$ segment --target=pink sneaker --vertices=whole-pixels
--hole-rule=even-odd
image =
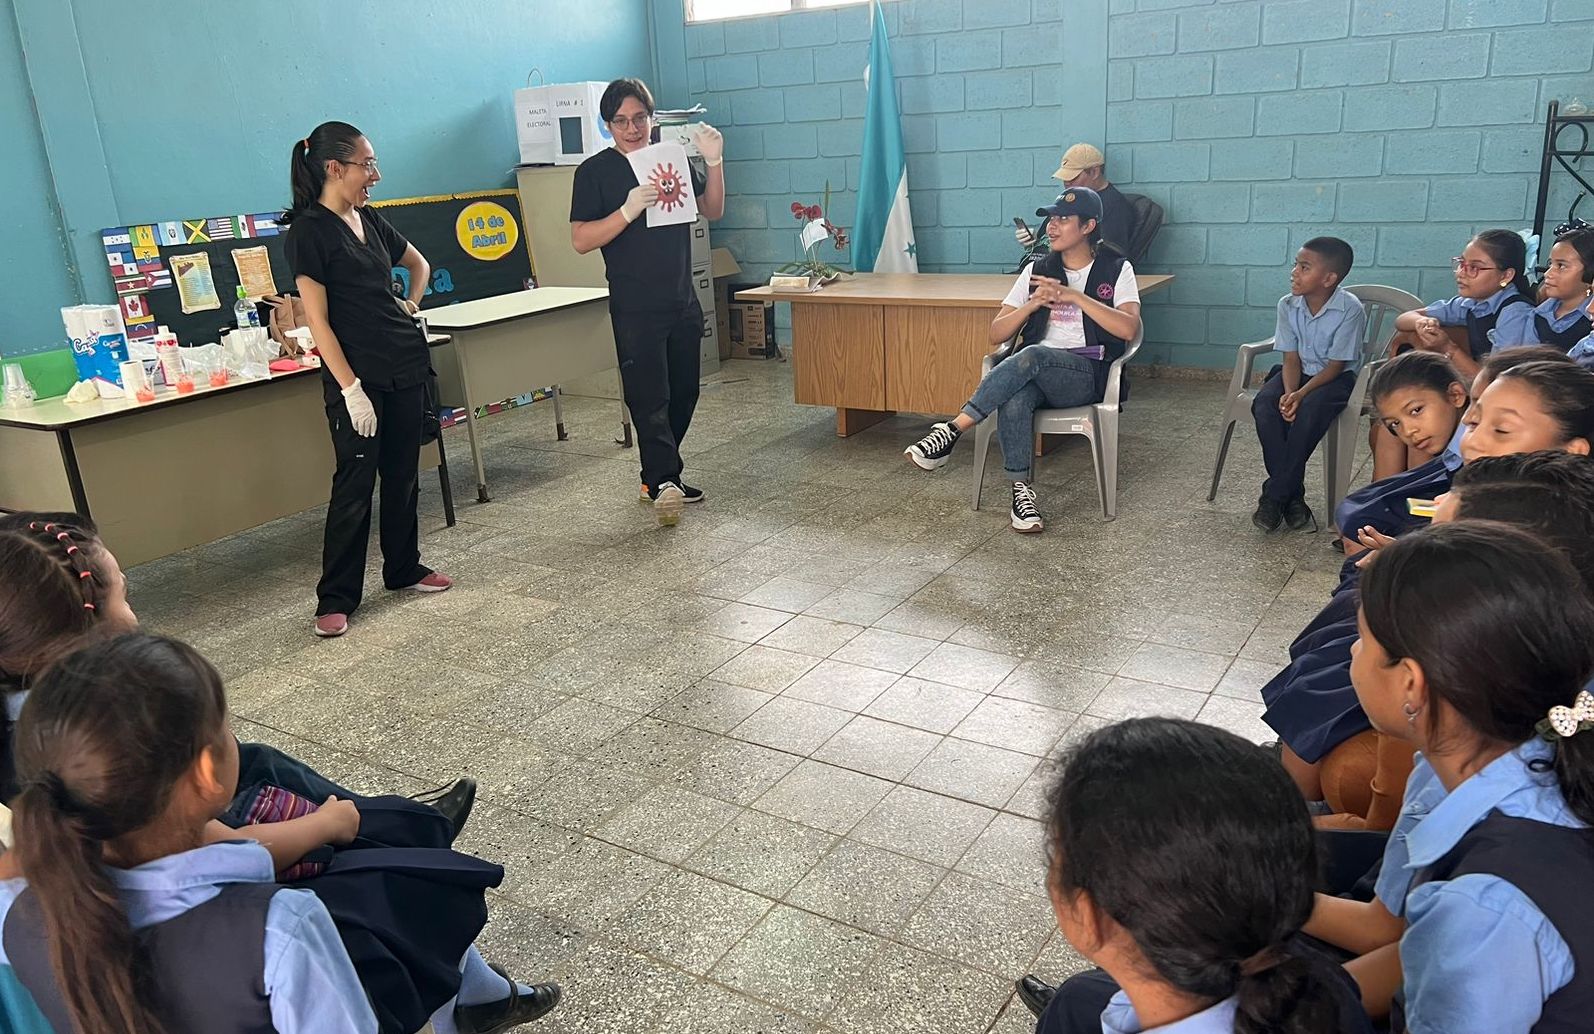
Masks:
[[[317,616],[314,626],[314,634],[319,637],[328,638],[340,637],[348,631],[348,616],[339,612]]]
[[[412,591],[427,593],[443,592],[450,588],[453,583],[449,576],[433,571],[416,583],[406,587]]]

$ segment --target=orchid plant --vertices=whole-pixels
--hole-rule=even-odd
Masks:
[[[803,224],[799,239],[805,257],[800,261],[785,264],[775,271],[780,275],[802,275],[815,278],[820,284],[851,274],[850,270],[824,262],[817,255],[819,247],[828,238],[839,252],[848,246],[850,238],[846,230],[833,224],[825,214],[830,202],[830,186],[827,180],[821,205],[808,205],[801,201],[792,201],[791,211],[795,220]]]

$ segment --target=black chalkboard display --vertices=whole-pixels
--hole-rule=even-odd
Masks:
[[[240,279],[231,253],[242,248],[265,247],[275,287],[282,293],[293,289],[284,251],[284,229],[275,221],[281,212],[150,223],[102,230],[108,265],[131,337],[147,337],[161,325],[169,327],[184,345],[219,341],[220,333],[235,326],[233,306]],[[372,202],[375,207],[428,259],[433,271],[421,307],[428,308],[519,291],[532,285],[529,246],[524,237],[519,199],[515,191],[491,191]],[[185,314],[171,267],[172,256],[207,255],[220,307]],[[407,290],[407,272],[396,268],[395,281]]]

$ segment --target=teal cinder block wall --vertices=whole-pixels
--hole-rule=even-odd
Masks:
[[[517,159],[511,95],[535,66],[549,83],[651,73],[648,0],[475,0],[466,4],[383,3],[378,0],[251,0],[118,3],[111,0],[0,0],[0,135],[22,143],[21,162],[8,155],[0,179],[6,238],[0,249],[5,318],[0,327],[0,354],[13,355],[59,347],[59,306],[82,300],[109,301],[113,297],[98,234],[100,227],[141,221],[267,210],[287,203],[289,147],[323,119],[349,120],[370,135],[383,164],[378,196],[395,197],[510,186]]]
[[[909,161],[909,184],[922,270],[969,272],[1008,270],[1015,260],[1010,219],[1050,197],[1059,151],[1079,139],[1105,146],[1111,180],[1161,202],[1169,219],[1143,269],[1177,274],[1175,286],[1148,303],[1146,361],[1218,369],[1232,365],[1236,343],[1267,336],[1293,251],[1308,237],[1327,232],[1349,240],[1358,252],[1354,279],[1398,286],[1430,299],[1454,293],[1448,263],[1475,230],[1491,226],[1525,227],[1531,221],[1545,106],[1550,99],[1594,101],[1594,2],[1576,0],[892,0],[885,4]],[[725,131],[732,198],[715,240],[732,247],[754,280],[797,255],[791,200],[816,201],[826,181],[839,191],[832,204],[834,221],[850,226],[858,169],[869,28],[867,6],[688,25],[683,44],[656,47],[656,72],[685,83],[683,99],[702,101]],[[1564,174],[1556,178],[1547,222],[1561,220],[1576,190]],[[680,7],[680,0],[653,0],[655,10]]]

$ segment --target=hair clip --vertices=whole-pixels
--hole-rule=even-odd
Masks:
[[[1557,705],[1550,708],[1546,718],[1538,724],[1537,730],[1545,739],[1560,739],[1569,738],[1584,730],[1594,727],[1594,695],[1585,689],[1580,691],[1571,707]]]

